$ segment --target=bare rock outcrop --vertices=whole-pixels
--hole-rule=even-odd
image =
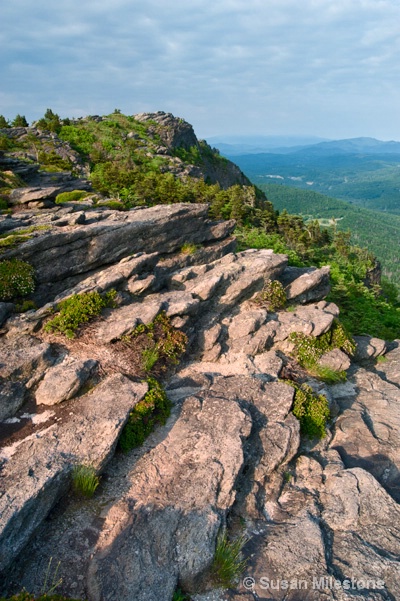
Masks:
[[[205,205],[173,205],[127,212],[89,210],[75,223],[70,209],[42,211],[40,217],[24,212],[1,223],[6,231],[35,224],[48,225],[7,255],[29,259],[36,267],[39,285],[37,299],[47,305],[24,315],[4,315],[0,343],[0,435],[0,569],[4,582],[0,595],[17,592],[22,586],[38,595],[51,556],[60,561],[61,594],[92,601],[170,601],[177,586],[189,592],[195,601],[204,601],[213,583],[211,571],[218,534],[226,528],[244,532],[249,539],[242,551],[248,562],[242,581],[234,583],[230,591],[212,593],[214,599],[294,601],[369,599],[384,601],[395,598],[400,587],[399,548],[399,445],[400,346],[393,344],[384,361],[372,366],[373,358],[387,351],[384,341],[357,340],[362,367],[337,348],[326,353],[320,363],[349,372],[347,381],[332,385],[316,381],[294,361],[292,332],[318,336],[329,331],[340,310],[323,299],[328,290],[328,268],[300,270],[287,267],[287,257],[267,250],[236,252],[231,222],[210,222]],[[141,372],[129,366],[125,357],[118,357],[118,340],[141,324],[151,324],[162,311],[188,339],[187,351],[174,373],[165,372],[164,384],[173,406],[171,418],[148,438],[142,447],[113,457],[118,438],[132,409],[148,391]],[[43,332],[42,325],[60,300],[78,292],[116,290],[117,306],[106,310],[73,341]],[[295,388],[281,379],[294,378],[325,394],[334,410],[323,440],[307,440],[293,411]],[[103,482],[94,500],[76,504],[68,494],[74,464],[92,464],[98,473],[104,472]],[[268,280],[280,280],[296,304],[288,310],[271,311],[259,304],[259,294]],[[187,255],[180,250],[186,242],[202,245]],[[59,502],[50,522],[45,519]]]
[[[330,282],[329,277],[330,269],[328,265],[319,269],[305,268],[287,267],[281,278],[288,300],[295,300],[303,304],[318,301],[326,297],[330,290]]]
[[[91,465],[100,473],[112,455],[121,430],[129,416],[129,412],[145,394],[148,387],[144,384],[135,384],[122,375],[117,374],[105,380],[91,392],[69,404],[69,410],[61,419],[61,423],[54,422],[43,430],[2,449],[0,457],[5,464],[1,467],[2,483],[2,494],[0,498],[0,573],[4,573],[58,500],[69,489],[71,472],[75,464]]]
[[[132,486],[122,500],[109,511],[89,569],[88,590],[91,597],[97,600],[119,598],[148,601],[158,601],[162,589],[167,598],[171,597],[179,580],[187,588],[194,588],[196,575],[201,574],[211,563],[218,531],[235,499],[235,481],[243,465],[243,439],[247,438],[251,429],[251,420],[234,401],[224,398],[214,398],[206,392],[197,397],[190,397],[184,402],[180,417],[165,440],[138,463],[130,477]],[[110,576],[120,569],[126,575],[123,587]]]
[[[188,242],[196,244],[224,238],[231,232],[234,226],[233,222],[212,222],[206,219],[207,206],[190,204],[184,205],[175,204],[136,210],[121,214],[116,211],[98,212],[83,225],[77,225],[63,229],[51,228],[45,231],[39,236],[27,241],[16,249],[3,254],[5,258],[17,257],[27,261],[34,266],[38,285],[37,298],[41,303],[54,299],[54,283],[63,281],[72,276],[82,275],[87,276],[88,272],[113,264],[130,255],[140,252],[145,248],[147,253],[162,250],[163,254],[176,251]]]

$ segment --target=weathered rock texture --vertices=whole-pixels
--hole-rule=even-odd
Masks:
[[[227,526],[232,533],[240,522],[249,539],[243,551],[248,560],[245,581],[236,583],[230,591],[212,594],[214,599],[294,601],[369,599],[384,601],[397,598],[400,589],[399,542],[399,420],[400,346],[393,344],[385,362],[373,364],[373,358],[386,351],[384,341],[358,339],[358,364],[337,348],[323,356],[322,363],[348,372],[348,382],[329,386],[313,379],[292,360],[292,331],[318,336],[328,331],[340,313],[336,306],[323,300],[329,289],[328,268],[300,270],[287,267],[287,257],[265,250],[235,253],[235,242],[230,236],[233,224],[209,222],[204,205],[174,205],[134,210],[122,215],[109,210],[87,211],[72,224],[74,211],[65,209],[19,214],[13,226],[40,224],[50,226],[8,254],[31,260],[38,272],[38,302],[50,304],[21,316],[3,314],[0,368],[0,431],[4,437],[0,451],[0,567],[5,595],[23,587],[39,594],[51,556],[59,563],[60,593],[91,601],[170,601],[178,585],[201,601],[208,597],[199,593],[214,586],[210,573],[218,533]],[[149,324],[163,310],[188,337],[188,350],[175,372],[165,377],[166,392],[174,404],[171,418],[148,438],[143,446],[126,455],[112,457],[119,436],[131,410],[148,389],[127,361],[118,356],[116,340],[140,324]],[[44,333],[42,326],[57,301],[80,291],[117,289],[117,308],[108,309],[73,341]],[[328,396],[334,418],[321,442],[301,438],[298,420],[292,414],[294,389],[281,380],[290,374]],[[83,504],[67,495],[72,469],[76,463],[91,464],[105,477],[94,499]],[[257,303],[257,295],[269,279],[282,281],[293,304],[290,310],[270,311]],[[180,251],[186,241],[203,246],[188,256]]]
[[[70,475],[74,465],[90,465],[100,472],[113,454],[119,433],[128,419],[129,412],[144,395],[147,389],[146,385],[133,383],[123,376],[115,375],[108,378],[96,387],[92,392],[70,404],[68,414],[62,417],[59,423],[53,423],[39,433],[4,449],[2,453],[5,462],[2,468],[2,495],[0,499],[0,570],[6,570],[18,553],[70,484]]]

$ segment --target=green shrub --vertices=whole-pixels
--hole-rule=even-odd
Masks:
[[[7,128],[11,127],[10,126],[9,121],[2,115],[0,115],[0,129]]]
[[[0,134],[0,150],[6,151],[7,150],[10,148],[11,148],[12,144],[11,142],[7,136],[3,134]]]
[[[56,196],[55,203],[57,204],[61,204],[71,202],[78,202],[80,201],[88,195],[88,192],[83,190],[73,190],[75,191],[65,192],[61,193]]]
[[[37,307],[36,303],[32,300],[25,300],[16,305],[16,311],[22,313],[24,313],[31,310],[35,310],[38,308]]]
[[[59,115],[55,113],[50,109],[48,108],[45,113],[44,117],[39,120],[35,124],[37,128],[57,133],[61,132],[60,131],[62,126],[61,121]]]
[[[156,364],[160,357],[159,352],[157,346],[156,346],[142,350],[142,365],[145,372],[151,372]]]
[[[347,374],[345,370],[336,370],[326,365],[322,365],[317,363],[308,368],[308,372],[313,376],[318,379],[328,384],[334,384],[347,381]]]
[[[295,416],[300,422],[301,432],[311,439],[316,438],[320,439],[325,437],[326,433],[326,424],[330,416],[328,401],[324,395],[319,395],[314,392],[311,387],[305,384],[299,385],[292,382],[287,382],[295,388],[295,397],[292,411]]]
[[[12,122],[12,127],[28,127],[29,125],[25,117],[25,116],[19,114],[18,113]]]
[[[259,292],[253,300],[253,302],[266,309],[269,311],[273,312],[284,307],[287,300],[285,291],[283,285],[277,280],[267,280],[261,292]]]
[[[78,465],[74,467],[72,474],[72,478],[73,488],[76,493],[88,498],[92,497],[100,482],[100,478],[97,475],[95,470],[92,466],[82,465]]]
[[[232,587],[245,569],[247,561],[241,559],[241,551],[247,540],[244,536],[240,537],[233,541],[229,541],[225,532],[218,536],[214,558],[211,570],[212,578],[216,584],[227,588]]]
[[[13,301],[31,294],[35,290],[34,269],[29,263],[16,259],[12,259],[10,260],[4,260],[0,261],[0,301]]]
[[[153,373],[153,375],[159,375],[166,370],[172,365],[178,364],[180,356],[185,352],[187,341],[187,336],[179,330],[173,327],[169,318],[163,311],[149,324],[140,324],[129,334],[124,336],[114,344],[115,348],[125,355],[127,361],[133,364],[134,368],[145,373]]]
[[[116,291],[112,290],[104,294],[95,291],[78,294],[72,296],[59,303],[58,308],[59,313],[44,326],[45,332],[55,332],[63,334],[68,338],[74,338],[79,327],[99,315],[104,308],[115,306],[115,301]]]
[[[119,441],[119,447],[125,452],[143,444],[148,435],[152,432],[157,424],[164,424],[170,413],[172,405],[160,383],[154,378],[147,378],[149,389],[145,396],[134,408],[130,414],[129,419],[121,434]]]
[[[38,161],[41,165],[41,169],[52,172],[64,171],[68,171],[72,170],[73,166],[68,160],[64,159],[58,154],[54,151],[48,152],[40,151],[38,154]]]
[[[318,362],[324,354],[334,349],[339,349],[345,352],[350,356],[354,354],[355,346],[354,342],[341,323],[335,320],[330,330],[318,337],[311,336],[300,332],[294,332],[290,334],[289,340],[294,343],[295,348],[293,354],[300,365],[311,372],[311,374],[329,383],[335,383],[345,380],[345,372],[332,370],[331,368],[321,365]]]

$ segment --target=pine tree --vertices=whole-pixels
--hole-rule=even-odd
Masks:
[[[29,125],[25,117],[25,116],[19,114],[18,113],[12,122],[12,127],[28,127]]]

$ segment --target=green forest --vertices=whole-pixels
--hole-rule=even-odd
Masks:
[[[345,200],[358,206],[389,213],[400,215],[400,154],[352,154],[346,153],[325,156],[305,150],[286,154],[277,154],[269,153],[235,156],[234,160],[252,181],[257,185],[280,182],[284,185],[321,193],[326,195]]]
[[[332,227],[342,231],[351,231],[351,237],[352,243],[367,248],[374,253],[381,263],[384,275],[400,287],[400,216],[387,214],[360,208],[340,200],[310,191],[302,190],[278,184],[261,184],[261,188],[279,211],[286,209],[291,213],[300,214],[306,221],[318,219],[321,225]]]

